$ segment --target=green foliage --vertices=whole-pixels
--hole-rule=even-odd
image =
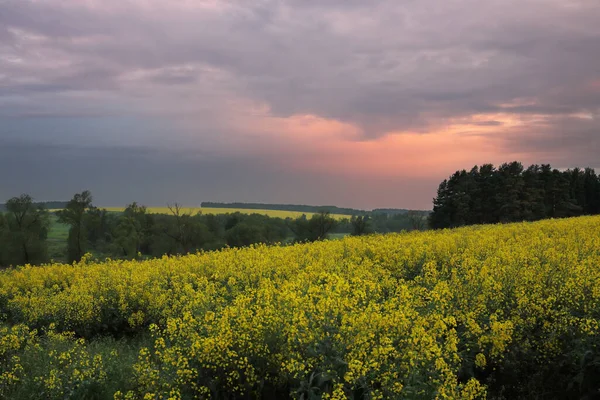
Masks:
[[[86,217],[86,211],[92,207],[92,196],[90,192],[86,190],[81,193],[75,194],[73,198],[67,204],[66,208],[56,213],[60,222],[70,225],[69,235],[67,248],[68,250],[68,262],[78,262],[83,256],[87,252],[89,243],[88,238],[88,229]]]
[[[350,220],[352,227],[352,235],[357,236],[364,235],[372,232],[372,230],[370,222],[370,218],[367,216],[353,216]]]
[[[410,211],[412,212],[400,213],[387,213],[375,212],[369,213],[366,217],[368,221],[367,223],[368,233],[386,233],[408,231],[426,229],[427,227],[427,223],[426,219],[430,212],[424,211]],[[347,232],[352,232],[354,228],[350,225],[349,227],[345,228]],[[340,225],[338,229],[342,228]]]
[[[134,202],[123,209],[99,209],[92,204],[92,195],[88,190],[73,196],[63,210],[53,212],[48,218],[48,254],[50,259],[60,262],[76,262],[89,252],[92,259],[114,258],[119,259],[133,259],[192,253],[199,251],[222,249],[226,247],[243,247],[259,243],[271,244],[288,243],[292,241],[314,241],[329,238],[340,238],[353,232],[358,235],[379,232],[399,232],[405,230],[423,229],[423,216],[428,212],[409,212],[405,210],[388,209],[375,213],[371,212],[345,219],[325,211],[315,214],[303,215],[295,219],[267,214],[258,209],[256,213],[238,212],[232,208],[230,213],[211,213],[204,215],[175,204],[162,210],[168,212],[158,213]],[[0,214],[0,265],[16,265],[23,262],[9,260],[10,234],[6,227],[6,217]],[[39,260],[33,260],[33,264],[39,264]]]
[[[46,201],[42,202],[33,202],[33,205],[37,208],[42,208],[47,210],[60,209],[66,207],[67,202],[65,201]],[[0,204],[0,212],[5,212],[6,210],[6,204]]]
[[[152,216],[148,214],[146,206],[140,206],[135,202],[127,206],[123,213],[117,220],[112,232],[113,238],[113,246],[114,252],[128,258],[133,258],[142,253],[145,254],[149,253],[153,227],[154,223]]]
[[[4,215],[0,212],[0,266],[4,266],[9,265],[7,260],[8,260],[6,242],[7,228],[6,221]]]
[[[290,233],[283,219],[267,217],[259,214],[247,214],[235,213],[225,220],[225,239],[228,246],[235,247],[242,247],[257,243],[276,244],[284,241],[288,237]]]
[[[48,261],[48,254],[46,241],[49,227],[49,217],[48,212],[39,206],[34,205],[32,198],[28,195],[24,194],[19,197],[14,197],[7,201],[6,206],[7,213],[0,218],[0,261],[1,265],[10,265],[39,264]]]
[[[305,215],[292,221],[289,228],[294,232],[296,242],[297,241],[317,241],[326,239],[328,234],[335,228],[337,221],[327,212],[324,211],[317,214],[315,214],[308,220]]]
[[[490,164],[473,167],[468,173],[466,170],[458,171],[440,184],[429,221],[432,228],[444,228],[475,224],[515,222],[520,221],[532,221],[548,218],[558,218],[585,215],[592,215],[600,213],[600,179],[592,169],[575,169],[562,172],[547,165],[533,165],[525,169],[520,162],[504,163],[496,169]]]
[[[235,247],[241,247],[248,246],[254,243],[260,242],[265,243],[266,239],[261,228],[258,226],[250,224],[246,222],[241,222],[227,230],[225,237],[228,246]]]
[[[187,254],[202,250],[204,245],[211,241],[211,234],[208,228],[204,223],[201,215],[192,215],[188,213],[183,213],[178,206],[172,208],[174,214],[170,216],[164,215],[155,216],[152,227],[151,248],[152,254],[158,256],[165,254],[173,255],[178,254]]]
[[[133,373],[133,365],[140,347],[147,344],[144,334],[134,340],[115,340],[111,338],[100,338],[90,342],[75,337],[72,333],[58,332],[52,327],[39,332],[24,325],[16,325],[11,328],[0,326],[0,370],[6,373],[0,375],[0,399],[20,400],[43,399],[112,399],[115,391],[131,388],[130,380]]]

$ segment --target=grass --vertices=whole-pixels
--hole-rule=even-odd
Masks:
[[[292,211],[277,210],[255,209],[231,208],[214,208],[186,207],[182,207],[182,212],[188,212],[192,214],[202,213],[203,214],[223,214],[239,212],[246,214],[262,214],[270,217],[287,218],[297,218],[305,214],[309,218],[315,213],[308,213]],[[169,214],[171,213],[168,207],[147,207],[148,212],[156,214]],[[125,207],[107,207],[106,210],[114,212],[122,212]],[[333,217],[339,220],[351,217],[348,215],[336,214],[332,214]]]
[[[69,232],[69,225],[58,222],[58,217],[54,213],[50,213],[50,227],[47,240],[48,246],[48,255],[51,260],[60,261],[65,261],[67,241]]]
[[[351,235],[348,233],[329,233],[327,237],[330,240],[337,240],[342,239]]]

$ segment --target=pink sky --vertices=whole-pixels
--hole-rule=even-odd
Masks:
[[[600,166],[597,155],[600,149],[600,4],[595,0],[505,0],[411,1],[381,0],[372,2],[332,0],[312,1],[144,1],[8,0],[0,3],[0,167],[9,168],[9,160],[16,156],[26,167],[0,187],[7,197],[23,190],[39,198],[66,198],[83,187],[102,192],[95,197],[108,204],[131,201],[157,205],[176,200],[191,204],[206,200],[333,204],[363,208],[384,207],[429,208],[439,182],[458,169],[470,169],[474,164],[508,162],[549,163],[558,168]],[[43,159],[63,172],[50,175],[34,165]],[[77,162],[61,153],[67,148],[83,157]],[[160,173],[184,168],[202,173],[192,174]]]

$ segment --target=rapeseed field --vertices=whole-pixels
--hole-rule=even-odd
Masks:
[[[218,398],[433,399],[595,398],[600,380],[600,216],[570,219],[360,237],[279,247],[258,246],[143,261],[83,261],[73,265],[26,266],[0,273],[0,398],[64,399],[69,398],[158,399]]]
[[[308,213],[296,211],[277,210],[257,209],[231,208],[196,207],[182,207],[180,211],[194,215],[199,213],[204,214],[226,214],[238,212],[244,214],[258,214],[265,215],[269,217],[284,218],[282,219],[289,218],[295,219],[304,215],[308,218],[312,217],[315,213]],[[164,214],[171,215],[171,210],[167,207],[148,207],[147,211],[152,214]],[[122,212],[126,208],[120,207],[107,207],[106,210],[113,212]],[[331,214],[332,217],[338,220],[351,217],[349,215],[335,214]]]

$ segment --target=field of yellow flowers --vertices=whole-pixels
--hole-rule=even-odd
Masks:
[[[232,213],[253,214],[259,214],[283,219],[290,218],[294,219],[304,215],[308,218],[312,217],[316,213],[294,211],[280,210],[257,209],[237,208],[196,207],[182,207],[182,212],[194,215],[199,213],[204,214],[228,214]],[[172,213],[168,207],[148,207],[146,212],[153,214],[162,214],[171,215]],[[122,212],[126,209],[123,207],[107,207],[106,210],[110,212]],[[350,215],[336,214],[331,214],[332,217],[338,220],[352,217]]]
[[[74,265],[27,266],[0,273],[0,399],[110,398],[119,399],[265,398],[382,399],[515,399],[596,398],[600,385],[600,217],[580,218],[400,234],[378,235],[280,247],[259,246],[144,261],[84,261]]]

